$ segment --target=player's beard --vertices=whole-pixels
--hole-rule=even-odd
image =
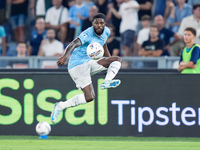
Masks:
[[[95,34],[99,36],[101,36],[103,34],[104,30],[104,29],[100,32],[98,34],[97,29],[94,29]]]

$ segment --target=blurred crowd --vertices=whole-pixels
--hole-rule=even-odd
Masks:
[[[166,56],[180,56],[180,52],[184,47],[183,37],[185,28],[192,27],[196,29],[197,33],[195,42],[200,45],[200,0],[0,0],[0,56],[14,56],[18,57],[35,56],[43,56],[47,57],[60,56],[63,52],[65,47],[77,36],[84,30],[91,26],[92,17],[99,12],[106,15],[106,22],[111,31],[111,34],[107,42],[111,55],[120,56],[144,56],[149,57]]]

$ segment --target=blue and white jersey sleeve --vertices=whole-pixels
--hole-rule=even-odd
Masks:
[[[91,37],[90,33],[91,34],[89,31],[90,31],[88,27],[88,29],[82,32],[78,37],[81,41],[82,45],[83,45],[88,42],[90,41]]]

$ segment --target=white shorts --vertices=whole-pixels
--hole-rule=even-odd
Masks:
[[[89,61],[84,63],[80,65],[76,66],[68,71],[71,77],[75,83],[77,88],[80,89],[82,89],[88,85],[92,83],[91,76],[102,71],[107,70],[107,68],[103,67],[104,66],[98,64],[97,61],[99,60],[91,60]]]

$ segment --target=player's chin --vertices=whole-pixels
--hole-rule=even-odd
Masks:
[[[98,28],[99,29],[96,29],[97,34],[98,33],[102,33],[103,30]]]
[[[100,35],[104,32],[101,30],[102,31],[97,31],[96,33]]]

